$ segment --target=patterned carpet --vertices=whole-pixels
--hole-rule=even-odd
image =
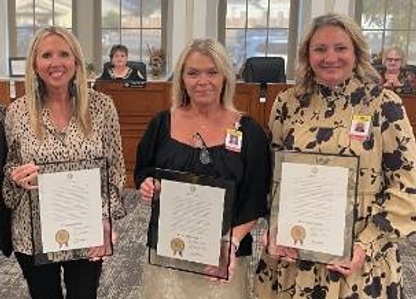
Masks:
[[[145,246],[147,223],[150,212],[149,206],[138,202],[138,195],[136,191],[127,190],[124,194],[125,202],[129,214],[123,219],[115,223],[115,228],[118,235],[118,241],[114,249],[114,255],[105,262],[99,290],[99,299],[141,299],[140,293],[141,289],[140,284],[142,264],[147,258]],[[26,284],[23,279],[19,268],[14,258],[6,259],[0,254],[0,298],[15,299],[29,299]],[[405,275],[404,283],[405,285],[406,299],[412,299],[416,298],[416,285],[413,278],[416,277],[416,236],[402,245],[402,257]],[[256,257],[252,260],[256,261]]]
[[[124,193],[125,204],[129,214],[124,218],[114,224],[118,237],[118,241],[114,247],[114,255],[105,261],[99,291],[99,299],[140,299],[140,291],[141,265],[146,257],[145,245],[148,217],[150,213],[149,206],[144,204],[138,204],[138,193],[130,190]],[[15,299],[25,299],[30,298],[18,264],[14,258],[6,259],[0,254],[0,298]]]

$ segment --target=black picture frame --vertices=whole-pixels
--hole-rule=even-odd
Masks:
[[[24,57],[9,57],[9,76],[12,77],[23,77],[25,76],[25,72],[26,58]]]
[[[223,200],[223,215],[218,215],[218,221],[220,221],[222,228],[218,235],[221,245],[218,249],[221,253],[219,257],[218,266],[211,265],[188,260],[177,257],[170,257],[158,254],[157,245],[159,237],[157,231],[153,231],[153,240],[156,244],[150,244],[149,253],[149,263],[156,266],[178,270],[221,279],[228,280],[229,278],[228,266],[230,262],[232,232],[233,214],[233,209],[235,198],[235,185],[233,181],[224,179],[184,172],[157,168],[154,172],[154,177],[160,181],[162,185],[164,180],[184,183],[188,183],[192,185],[215,187],[220,188],[225,190],[225,194]],[[162,198],[154,199],[152,206],[152,215],[158,219],[159,227],[160,205]],[[207,271],[208,268],[212,270]]]

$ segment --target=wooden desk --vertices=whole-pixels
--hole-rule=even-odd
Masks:
[[[17,81],[1,80],[0,83],[0,103],[7,106],[10,103],[16,98],[20,97],[24,95],[24,81]],[[13,99],[11,96],[11,92],[10,92],[13,87],[15,96]]]
[[[409,119],[411,125],[413,129],[413,132],[415,135],[416,131],[416,95],[414,94],[407,94],[405,95],[400,95],[401,98],[405,107],[407,115]]]

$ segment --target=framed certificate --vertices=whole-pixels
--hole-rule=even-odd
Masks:
[[[156,234],[156,247],[149,250],[149,263],[156,265],[224,279],[228,279],[228,270],[231,248],[229,240],[231,239],[232,211],[235,190],[233,182],[215,178],[168,170],[156,169],[155,176],[161,183],[161,190],[160,197],[154,200],[152,211],[153,216],[158,220]]]
[[[25,72],[26,58],[24,57],[9,57],[9,73],[10,77],[23,77],[25,76]]]
[[[89,258],[89,250],[105,244],[105,239],[111,240],[111,220],[103,221],[103,217],[110,219],[107,160],[102,158],[99,159],[39,164],[38,188],[31,191],[33,245],[36,264],[41,264],[86,258]],[[111,242],[107,242],[106,255],[112,255]]]
[[[271,243],[297,249],[299,259],[325,263],[334,263],[348,260],[352,257],[354,225],[354,206],[356,201],[359,163],[359,157],[311,153],[282,152],[276,151],[274,155],[275,163],[272,193],[273,202],[271,210],[270,229]]]

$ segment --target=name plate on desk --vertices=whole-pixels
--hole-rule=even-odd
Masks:
[[[311,153],[275,152],[275,164],[273,186],[273,200],[270,223],[271,234],[271,242],[278,245],[297,249],[299,259],[324,263],[334,263],[351,259],[352,253],[354,222],[354,205],[356,201],[357,191],[358,167],[359,158],[354,156],[346,156]]]
[[[396,93],[400,95],[401,94],[415,94],[416,96],[416,87],[401,86],[399,87],[390,87],[388,88],[392,90]]]

